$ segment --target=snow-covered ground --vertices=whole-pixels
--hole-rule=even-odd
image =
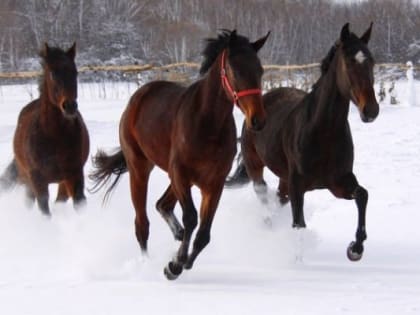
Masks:
[[[373,124],[363,124],[353,107],[349,117],[355,144],[355,171],[360,183],[369,190],[367,221],[368,238],[363,259],[355,264],[347,260],[345,250],[355,233],[357,212],[354,202],[336,199],[326,191],[306,193],[305,210],[308,229],[300,234],[291,230],[291,207],[277,208],[273,202],[268,209],[261,206],[250,185],[242,189],[224,191],[212,230],[212,241],[199,257],[193,269],[185,272],[174,283],[165,279],[162,270],[178,247],[164,222],[154,209],[154,205],[168,184],[167,175],[156,168],[152,174],[148,198],[148,212],[151,223],[150,250],[148,259],[141,257],[133,228],[134,211],[130,200],[127,174],[123,178],[106,207],[101,206],[102,194],[88,195],[88,206],[80,214],[74,211],[71,204],[57,205],[52,203],[57,188],[51,184],[50,191],[53,216],[51,220],[44,219],[36,208],[29,210],[23,206],[21,189],[0,196],[0,314],[55,314],[231,314],[420,314],[420,165],[420,107],[405,106],[407,84],[400,81],[397,85],[400,106],[382,104],[380,115]],[[84,84],[79,87],[79,105],[90,132],[92,154],[100,147],[110,149],[118,145],[118,124],[120,116],[135,86],[124,84]],[[35,86],[0,86],[0,173],[12,158],[12,139],[18,112],[38,92]],[[267,171],[266,176],[273,194],[277,179]],[[271,215],[273,223],[271,229],[264,223],[264,217]],[[195,202],[199,204],[199,191],[194,190]],[[416,82],[416,95],[420,96],[420,83]],[[241,114],[234,110],[238,123],[242,120]],[[91,170],[90,161],[84,170]]]

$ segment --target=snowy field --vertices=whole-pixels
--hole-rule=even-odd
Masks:
[[[307,230],[299,234],[291,229],[291,207],[277,208],[273,201],[268,208],[261,207],[250,185],[242,189],[224,191],[212,229],[212,241],[199,257],[193,269],[185,272],[174,282],[167,281],[162,271],[178,247],[165,223],[153,208],[168,183],[167,175],[157,169],[152,173],[148,198],[148,212],[151,223],[150,249],[149,258],[142,258],[134,234],[134,212],[129,196],[128,175],[124,176],[106,207],[101,206],[102,194],[88,195],[88,206],[80,214],[74,211],[71,204],[57,205],[52,203],[56,190],[56,185],[50,185],[50,199],[53,216],[51,220],[45,219],[36,208],[29,210],[24,207],[21,188],[0,196],[0,314],[66,315],[105,314],[319,314],[420,314],[420,163],[420,82],[416,83],[417,107],[407,106],[407,84],[400,81],[397,85],[397,97],[401,103],[396,107],[383,102],[378,120],[370,124],[362,123],[354,106],[349,116],[355,144],[355,172],[359,181],[369,192],[367,219],[368,238],[363,259],[355,264],[346,259],[346,248],[353,239],[356,227],[357,211],[354,202],[336,199],[326,191],[306,193],[305,206]],[[79,87],[79,107],[90,131],[92,153],[101,148],[112,149],[118,145],[118,124],[120,116],[135,86],[124,84],[84,84]],[[0,173],[12,158],[12,139],[18,112],[38,92],[35,86],[0,86]],[[266,176],[273,196],[277,180],[267,171]],[[272,228],[263,223],[266,216],[271,216]],[[193,190],[195,201],[199,205],[199,191]],[[243,116],[235,110],[238,125]],[[90,160],[85,169],[91,171]]]

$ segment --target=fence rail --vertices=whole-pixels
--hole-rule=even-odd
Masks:
[[[79,73],[94,72],[133,72],[156,71],[166,71],[181,67],[188,68],[199,68],[201,64],[189,62],[183,62],[181,63],[177,63],[160,66],[147,64],[143,65],[109,65],[87,66],[80,67],[78,70]],[[264,65],[263,69],[272,71],[279,70],[304,70],[319,67],[319,63],[310,63],[312,64],[298,65]],[[41,71],[22,71],[20,72],[0,72],[0,79],[23,78],[34,78],[41,75]],[[397,68],[401,70],[406,70],[410,68],[407,65],[402,63],[384,63],[380,64],[377,64],[376,67],[383,68]],[[417,65],[412,67],[415,71],[420,70],[420,66]]]

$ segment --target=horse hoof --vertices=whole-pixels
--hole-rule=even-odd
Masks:
[[[178,275],[174,275],[170,270],[168,266],[167,265],[164,269],[164,274],[168,280],[174,280],[178,278]]]
[[[297,229],[306,228],[306,224],[304,223],[293,223],[292,225],[292,229],[293,228]]]
[[[86,209],[87,203],[86,198],[82,199],[81,199],[77,201],[74,201],[74,208],[76,211],[80,211],[84,210],[85,207]]]
[[[164,269],[164,273],[167,279],[170,280],[174,280],[178,278],[178,277],[182,272],[182,266],[172,263],[174,262],[169,262],[169,263]]]
[[[354,241],[350,243],[347,249],[347,256],[349,260],[355,262],[355,261],[359,261],[362,257],[363,255],[363,244],[362,246],[361,244],[359,249],[355,249],[355,247],[356,243]]]
[[[42,216],[48,219],[52,219],[52,216],[50,211],[41,211]]]
[[[193,265],[193,262],[192,261],[188,261],[183,265],[185,266],[183,266],[185,270],[189,270],[192,269]]]

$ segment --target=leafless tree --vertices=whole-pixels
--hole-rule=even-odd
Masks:
[[[30,65],[24,60],[36,57],[36,53],[44,41],[63,46],[78,41],[78,64],[107,62],[120,63],[134,62],[165,63],[181,61],[199,61],[202,48],[202,39],[214,35],[220,28],[236,29],[253,40],[272,30],[272,35],[261,53],[264,62],[274,64],[310,63],[319,61],[337,38],[342,25],[349,21],[353,30],[358,33],[362,32],[372,20],[375,24],[371,43],[371,47],[378,62],[404,62],[413,55],[413,50],[420,39],[420,6],[418,1],[408,0],[371,0],[356,2],[338,2],[330,0],[238,0],[234,1],[216,0],[26,0],[1,0],[0,5],[0,70],[23,70]]]

